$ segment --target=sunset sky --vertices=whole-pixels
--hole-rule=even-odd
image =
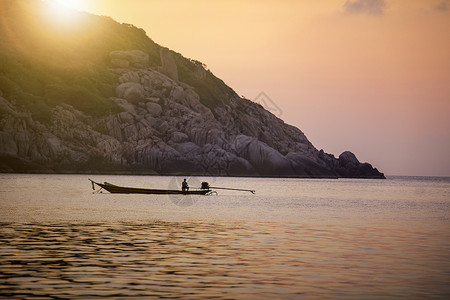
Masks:
[[[290,1],[286,0],[236,1],[232,0],[200,1],[170,0],[159,1],[137,0],[87,0],[59,1],[70,7],[96,14],[109,16],[120,22],[130,23],[145,30],[148,36],[156,42],[186,56],[203,62],[218,77],[222,79],[240,95],[252,100],[263,91],[280,109],[273,112],[285,121],[301,129],[316,147],[336,156],[346,150],[354,152],[361,162],[369,162],[387,175],[427,175],[450,176],[450,0],[314,0]]]

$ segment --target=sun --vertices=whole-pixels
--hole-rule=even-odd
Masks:
[[[84,0],[48,0],[46,1],[57,7],[62,8],[76,10],[81,11],[85,10],[86,5],[86,1]]]
[[[81,0],[47,0],[45,2],[48,8],[49,17],[58,22],[62,24],[66,24],[67,25],[76,22],[79,16],[80,11],[84,10],[85,5],[85,1]]]

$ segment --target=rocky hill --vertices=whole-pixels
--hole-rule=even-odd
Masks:
[[[352,152],[345,152],[337,158],[314,147],[300,130],[285,123],[258,104],[240,97],[202,64],[156,44],[143,31],[129,24],[120,24],[109,18],[82,13],[76,26],[59,28],[45,17],[46,4],[36,0],[12,1],[1,1],[0,85],[0,170],[4,172],[56,172],[175,174],[238,176],[275,176],[384,178],[384,175],[367,163],[360,163]]]

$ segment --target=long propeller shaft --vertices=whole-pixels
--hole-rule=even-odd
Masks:
[[[212,188],[217,189],[232,190],[239,191],[243,191],[252,192],[250,193],[255,194],[255,190],[241,189],[232,188],[220,187],[209,187]]]

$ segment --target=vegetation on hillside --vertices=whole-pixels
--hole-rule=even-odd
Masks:
[[[206,67],[201,62],[184,58],[180,53],[174,53],[174,58],[178,68],[178,73],[180,81],[184,82],[195,88],[196,92],[199,94],[201,102],[208,107],[212,108],[222,103],[228,104],[230,96],[235,95],[235,92],[220,79],[215,76],[208,70],[205,74],[205,78],[199,78],[195,75],[195,71],[199,64],[202,68]]]
[[[109,72],[109,53],[114,50],[142,49],[151,56],[149,62],[155,66],[159,63],[159,46],[146,36],[144,31],[128,24],[120,24],[109,18],[80,13],[77,22],[72,27],[66,26],[59,27],[46,14],[46,3],[37,0],[19,1],[7,0],[1,2],[0,43],[0,89],[5,97],[30,110],[34,118],[43,122],[51,121],[51,108],[58,104],[66,103],[89,115],[97,116],[109,111],[119,111],[118,107],[107,99],[115,94],[116,76]]]
[[[115,87],[118,82],[118,76],[109,71],[110,63],[109,52],[116,50],[141,50],[148,54],[150,67],[160,66],[160,46],[152,41],[143,30],[129,24],[121,24],[108,17],[77,12],[76,22],[60,24],[49,16],[46,2],[38,0],[1,0],[0,5],[0,84],[0,89],[4,97],[29,110],[35,119],[45,123],[51,122],[51,109],[59,104],[68,104],[88,115],[99,116],[109,112],[116,112],[121,109],[107,98],[115,95]],[[200,96],[200,101],[211,108],[221,103],[226,103],[234,91],[207,70],[205,78],[197,78],[194,73],[199,62],[184,58],[181,54],[173,53],[178,68],[179,80],[192,86]]]

